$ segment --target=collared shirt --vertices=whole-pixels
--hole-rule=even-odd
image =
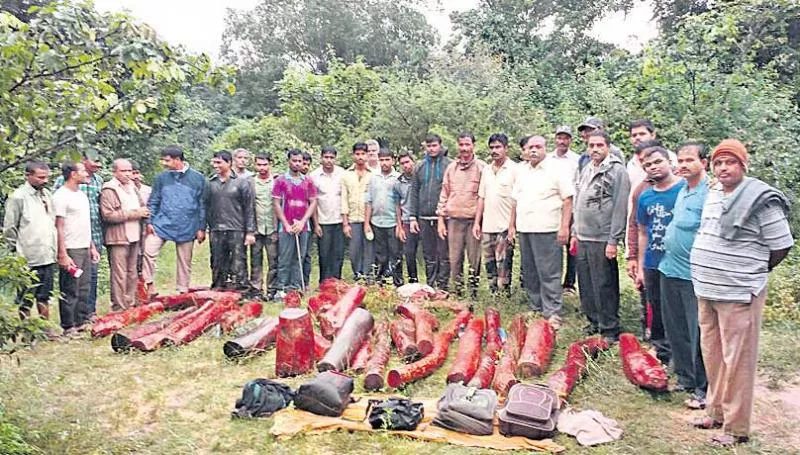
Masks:
[[[393,190],[393,197],[399,202],[401,210],[401,221],[405,223],[410,221],[411,212],[410,199],[410,192],[412,184],[413,174],[409,176],[405,174],[401,174],[398,178]]]
[[[573,181],[576,177],[580,159],[580,155],[570,150],[568,150],[563,156],[559,155],[556,150],[547,154],[548,158],[553,158],[563,163],[565,170]]]
[[[250,177],[254,177],[255,175],[252,171],[245,169],[246,170],[240,173],[236,173],[238,177],[248,178]]]
[[[482,171],[487,163],[475,157],[470,161],[465,163],[457,160],[450,163],[444,173],[441,191],[437,208],[437,215],[444,218],[467,219],[474,219],[477,208],[478,193]]]
[[[50,191],[46,188],[36,189],[27,182],[14,191],[6,201],[3,228],[3,235],[14,252],[27,261],[29,267],[41,266],[55,263],[57,254],[57,232],[55,226],[55,211]]]
[[[516,181],[512,191],[512,196],[516,203],[516,227],[518,232],[525,233],[544,233],[557,232],[561,227],[563,201],[575,194],[574,185],[559,161],[546,158],[535,167],[527,163],[519,166],[516,177]]]
[[[365,173],[360,177],[356,170],[346,172],[342,177],[341,194],[341,213],[348,216],[348,222],[363,222],[365,214],[365,199],[373,173],[367,167]]]
[[[258,176],[254,176],[253,179],[255,190],[255,210],[257,233],[264,236],[272,234],[275,230],[275,223],[273,205],[273,188],[275,181],[275,177],[271,174],[268,179],[264,180]]]
[[[277,178],[273,187],[273,199],[279,199],[286,219],[288,223],[292,224],[302,219],[313,200],[317,199],[317,190],[311,179],[302,175],[297,178],[293,177],[288,171],[285,174]],[[304,233],[309,230],[309,226],[307,222],[303,228]],[[282,231],[287,233],[287,226],[281,226]]]
[[[729,240],[721,236],[721,216],[727,200],[735,197],[737,191],[741,191],[744,185],[740,184],[732,194],[725,195],[720,184],[710,189],[703,208],[700,227],[694,242],[690,257],[692,280],[697,297],[717,301],[748,303],[766,287],[770,252],[790,248],[794,243],[787,220],[782,208],[775,204],[766,204],[755,210],[738,230],[734,239]]]
[[[91,237],[96,249],[100,252],[104,246],[102,222],[100,214],[99,198],[104,182],[102,178],[96,173],[90,176],[87,183],[79,185],[79,189],[87,196],[89,203],[91,226]],[[54,183],[53,192],[57,191],[64,184],[64,180],[63,176],[59,176]]]
[[[682,188],[678,194],[673,211],[673,221],[668,225],[664,239],[665,251],[658,268],[665,276],[690,281],[691,273],[690,254],[696,235],[701,223],[703,208],[708,192],[708,178],[706,178],[695,187],[690,189],[687,185]]]
[[[478,192],[478,196],[484,199],[484,207],[482,217],[482,231],[488,233],[498,233],[508,230],[513,202],[512,192],[519,167],[529,165],[526,163],[519,165],[507,157],[502,166],[496,171],[492,162],[488,164],[483,168]]]
[[[318,191],[318,198],[317,217],[319,225],[332,225],[342,223],[342,179],[346,172],[341,166],[334,166],[333,172],[327,174],[321,166],[309,174]]]
[[[375,226],[381,228],[390,228],[396,226],[396,208],[399,201],[393,195],[393,190],[398,180],[400,174],[393,169],[387,176],[381,173],[373,175],[366,196],[365,202],[371,205],[372,209],[370,223]]]

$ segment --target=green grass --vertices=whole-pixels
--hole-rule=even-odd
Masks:
[[[225,339],[209,333],[184,347],[163,349],[153,353],[114,354],[107,339],[86,339],[40,344],[13,357],[0,357],[0,409],[4,409],[3,419],[19,428],[26,442],[46,454],[131,453],[154,454],[236,453],[376,453],[405,454],[494,453],[490,451],[416,441],[383,434],[350,434],[340,432],[317,436],[300,436],[278,443],[268,434],[273,420],[231,421],[230,412],[243,384],[253,378],[274,376],[274,352],[237,362],[227,360],[221,350]],[[572,453],[603,454],[659,453],[730,453],[707,446],[708,434],[689,429],[684,422],[693,415],[680,406],[684,396],[655,397],[634,387],[624,377],[616,350],[611,350],[592,363],[589,375],[581,381],[570,399],[573,406],[583,409],[595,409],[620,422],[626,432],[622,441],[590,449],[579,447],[571,437],[560,436],[555,439]],[[800,354],[794,342],[799,326],[795,324],[773,324],[763,327],[760,372],[771,388],[778,390],[796,380]],[[736,453],[797,453],[796,440],[791,440],[799,422],[758,402],[755,438]],[[579,338],[584,321],[577,315],[577,298],[566,298],[566,314],[551,372],[563,361],[567,344]],[[453,350],[447,364],[428,379],[409,385],[398,392],[409,396],[435,397],[442,393]],[[164,293],[171,293],[174,286],[174,251],[171,244],[161,253],[157,285]],[[622,306],[624,329],[635,332],[638,325],[638,301],[625,277]],[[483,288],[476,309],[490,304],[500,309],[506,325],[515,313],[527,311],[516,296],[503,301],[492,300]],[[207,247],[196,249],[192,283],[207,284],[209,280]],[[388,313],[394,303],[369,298],[369,306],[379,318]],[[108,298],[104,293],[100,303],[101,312],[108,309]],[[307,378],[297,378],[286,381],[294,387]],[[280,306],[270,305],[267,313],[277,314]]]

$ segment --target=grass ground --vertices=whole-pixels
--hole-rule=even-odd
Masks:
[[[164,349],[150,354],[115,354],[106,339],[42,343],[11,358],[0,357],[0,410],[5,409],[5,418],[22,429],[25,440],[44,454],[136,453],[149,454],[246,453],[374,453],[407,454],[492,453],[487,451],[410,440],[383,434],[350,434],[341,432],[318,436],[301,436],[278,443],[268,433],[273,420],[231,421],[230,412],[243,384],[253,378],[274,376],[274,352],[239,362],[227,361],[221,350],[225,339],[210,333],[184,347]],[[630,384],[623,376],[617,350],[612,350],[591,364],[589,375],[581,381],[570,399],[573,406],[583,409],[595,409],[620,422],[626,434],[621,441],[591,449],[579,447],[571,437],[560,436],[555,440],[568,448],[569,453],[605,454],[730,453],[707,446],[708,434],[687,428],[685,421],[693,415],[682,408],[683,395],[653,397]],[[792,409],[800,393],[797,383],[800,352],[796,347],[797,324],[767,325],[763,331],[754,437],[752,442],[738,449],[736,453],[799,453],[800,404]],[[576,313],[577,297],[566,297],[566,321],[560,333],[552,371],[562,362],[567,344],[579,338],[583,321]],[[435,397],[442,393],[449,362],[435,374],[398,392],[408,396]],[[638,302],[626,278],[621,311],[625,330],[635,332],[638,325]],[[174,252],[169,246],[161,254],[157,284],[162,292],[171,293],[174,277]],[[490,304],[500,309],[505,323],[526,307],[515,301],[495,301],[483,289],[476,308]],[[193,283],[209,283],[208,250],[203,246],[195,252]],[[388,312],[393,302],[371,301],[370,306],[378,315]],[[108,309],[108,295],[101,296],[100,311]],[[276,315],[280,308],[273,304],[267,311]],[[303,381],[304,377],[287,381],[294,386]]]

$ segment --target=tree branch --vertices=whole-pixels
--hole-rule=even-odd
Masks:
[[[9,93],[13,92],[20,87],[35,79],[47,77],[55,76],[70,70],[79,68],[83,66],[95,63],[103,60],[111,56],[111,54],[105,54],[100,57],[84,62],[73,65],[69,65],[61,69],[49,73],[45,71],[39,73],[22,79],[11,87],[8,91]]]
[[[10,162],[0,165],[0,174],[20,164],[33,160],[38,156],[52,154],[65,146],[73,142],[77,139],[77,136],[73,135],[68,138],[63,139],[47,149],[39,151],[35,151],[31,153],[27,153]]]

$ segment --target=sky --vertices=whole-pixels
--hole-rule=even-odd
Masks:
[[[99,11],[116,11],[127,10],[138,19],[154,28],[160,37],[173,44],[180,44],[193,53],[206,53],[214,58],[218,55],[223,31],[226,8],[248,9],[257,4],[259,0],[94,0]],[[637,2],[637,6],[627,15],[620,13],[606,17],[595,26],[592,33],[597,38],[626,48],[634,52],[640,50],[643,43],[657,34],[657,25],[650,20],[652,13],[648,2]],[[451,35],[450,12],[468,10],[478,4],[478,0],[439,0],[439,7],[429,7],[424,11],[429,22],[438,30],[443,45]]]

